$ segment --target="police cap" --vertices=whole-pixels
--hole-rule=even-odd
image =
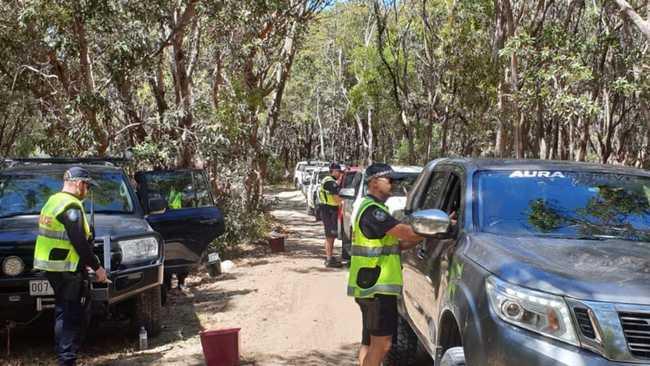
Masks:
[[[64,174],[64,181],[82,181],[87,183],[93,186],[98,186],[95,180],[91,176],[89,172],[85,169],[77,166],[73,166],[67,170]]]

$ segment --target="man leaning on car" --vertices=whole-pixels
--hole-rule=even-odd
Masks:
[[[413,248],[422,238],[414,232],[410,225],[401,223],[390,214],[384,202],[391,196],[394,173],[393,169],[388,164],[374,163],[366,169],[368,184],[368,195],[364,198],[356,215],[353,219],[351,261],[348,282],[348,296],[354,296],[362,315],[362,345],[359,352],[359,365],[364,366],[379,366],[390,349],[393,335],[397,332],[398,313],[397,300],[402,294],[402,271],[400,255],[401,250]]]
[[[87,170],[79,167],[72,167],[64,173],[64,185],[62,191],[51,196],[41,210],[39,221],[39,233],[36,243],[34,257],[34,268],[46,271],[46,277],[52,285],[55,293],[55,344],[59,365],[75,365],[86,316],[86,310],[90,300],[89,282],[86,267],[90,267],[96,272],[96,282],[107,282],[106,272],[92,252],[92,233],[84,212],[82,201],[88,193],[90,186],[96,184]]]

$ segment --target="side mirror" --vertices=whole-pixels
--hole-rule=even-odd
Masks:
[[[354,188],[344,188],[339,190],[339,196],[343,198],[353,199],[355,196],[355,192]]]
[[[432,237],[439,234],[443,234],[447,232],[450,224],[450,218],[444,211],[437,209],[429,209],[417,211],[410,215],[408,220],[417,234],[426,237]]]
[[[161,198],[150,198],[148,202],[148,206],[150,214],[151,213],[159,213],[165,211],[168,207],[167,201],[165,199]]]

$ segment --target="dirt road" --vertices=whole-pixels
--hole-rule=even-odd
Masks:
[[[91,365],[146,365],[151,364],[200,365],[204,363],[198,332],[203,329],[241,328],[240,337],[242,365],[354,365],[361,329],[359,312],[353,300],[345,295],[346,269],[326,269],[323,265],[323,225],[304,213],[303,195],[297,191],[278,191],[273,193],[279,200],[272,214],[288,232],[284,253],[272,254],[266,245],[250,246],[243,257],[234,260],[235,266],[232,271],[215,279],[203,273],[188,277],[185,289],[174,289],[164,310],[164,328],[161,335],[150,340],[151,349],[143,352],[136,351],[137,340],[124,337],[122,329],[107,326],[94,330],[84,350],[81,363]],[[34,333],[43,334],[43,330],[33,330],[12,339],[13,356],[3,359],[0,355],[0,364],[32,365],[54,363],[51,333],[36,337]]]

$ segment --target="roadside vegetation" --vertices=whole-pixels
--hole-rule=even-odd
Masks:
[[[128,150],[135,155],[128,169],[195,167],[207,169],[227,219],[227,233],[219,241],[228,247],[257,238],[269,231],[262,187],[288,178],[296,161],[315,158],[363,164],[376,161],[418,165],[440,156],[480,156],[577,160],[650,167],[650,58],[648,54],[648,1],[459,0],[355,1],[314,0],[232,1],[173,0],[139,1],[83,1],[13,0],[0,2],[0,156],[120,156]]]

